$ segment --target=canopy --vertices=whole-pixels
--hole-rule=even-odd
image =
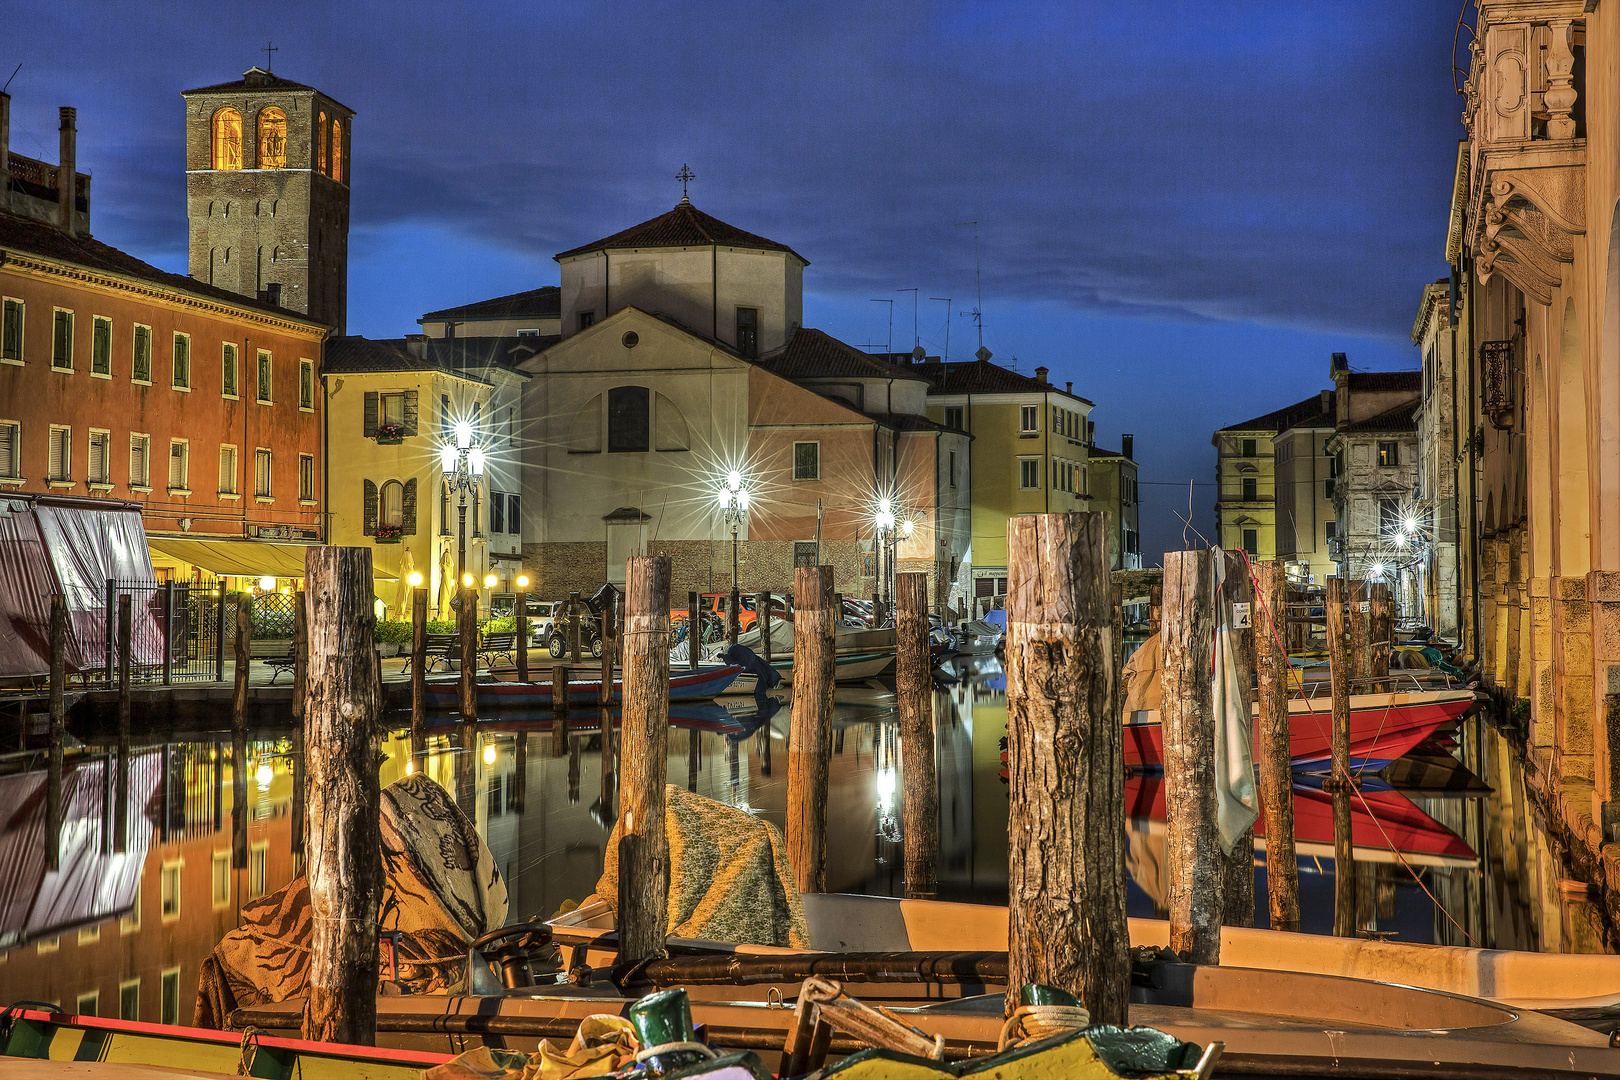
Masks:
[[[148,544],[152,551],[206,569],[218,576],[303,578],[308,545],[275,543],[252,540],[199,540],[164,537],[149,538]],[[396,575],[373,558],[374,579],[384,581],[395,581]]]

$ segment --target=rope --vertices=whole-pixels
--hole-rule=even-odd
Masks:
[[[638,1064],[644,1062],[655,1056],[677,1052],[689,1052],[696,1053],[707,1059],[711,1060],[719,1056],[714,1050],[704,1044],[695,1042],[686,1041],[660,1044],[643,1049],[636,1054],[635,1060]]]
[[[998,1041],[998,1053],[1012,1046],[1021,1046],[1062,1033],[1088,1027],[1090,1020],[1089,1013],[1084,1007],[1065,1005],[1021,1005],[1005,1023]]]
[[[240,1076],[249,1076],[258,1051],[257,1037],[263,1033],[258,1027],[248,1026],[243,1031],[239,1052],[239,1060],[236,1074]]]

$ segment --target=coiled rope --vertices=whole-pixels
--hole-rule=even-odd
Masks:
[[[1012,1046],[1020,1046],[1059,1034],[1087,1027],[1090,1020],[1088,1010],[1081,1006],[1049,1004],[1045,1005],[1021,1005],[1004,1024],[998,1043],[998,1053]]]

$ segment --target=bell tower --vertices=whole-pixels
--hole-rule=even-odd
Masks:
[[[236,81],[185,91],[187,198],[189,229],[189,274],[195,279],[280,306],[332,325],[337,336],[345,333],[350,140],[353,111],[314,88],[287,80],[255,65]]]

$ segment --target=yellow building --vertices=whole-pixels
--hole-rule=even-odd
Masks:
[[[1223,548],[1244,550],[1252,557],[1270,560],[1279,557],[1277,468],[1279,436],[1300,424],[1311,426],[1311,421],[1329,408],[1330,394],[1316,396],[1215,432],[1211,440],[1217,451],[1216,543]],[[1318,549],[1315,541],[1296,543],[1291,527],[1282,546],[1284,556],[1292,557],[1299,553],[1314,554]],[[1309,535],[1317,537],[1319,529],[1332,530],[1330,521],[1320,526],[1312,524]],[[1330,531],[1322,535],[1323,543],[1333,537]],[[1319,456],[1314,449],[1304,456],[1311,458]]]
[[[496,592],[508,587],[502,561],[492,557],[504,547],[517,547],[519,511],[513,494],[509,503],[499,478],[501,466],[514,471],[516,456],[500,413],[490,406],[497,387],[492,380],[453,365],[418,341],[408,343],[348,337],[330,341],[322,373],[325,385],[331,501],[330,544],[371,547],[379,578],[398,577],[397,587],[379,582],[378,591],[389,618],[409,619],[409,575],[419,572],[430,596],[430,618],[447,618],[463,536],[459,527],[459,498],[445,486],[439,448],[455,439],[455,425],[467,420],[488,457],[481,481],[466,495],[465,566],[487,605],[486,574],[497,573]]]
[[[1007,520],[1015,515],[1089,509],[1087,445],[1088,419],[1093,403],[1072,393],[1072,382],[1061,391],[1047,381],[1047,367],[1036,367],[1034,378],[984,360],[961,363],[926,362],[913,366],[933,384],[928,396],[928,417],[948,428],[968,432],[970,462],[960,463],[971,474],[971,485],[954,488],[971,498],[971,544],[950,603],[960,601],[973,617],[1004,605],[1007,575]]]

